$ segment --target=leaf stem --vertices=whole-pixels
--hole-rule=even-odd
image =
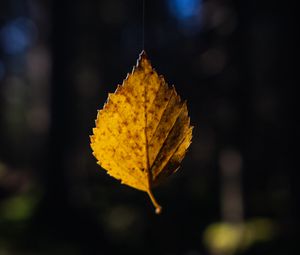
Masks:
[[[150,198],[152,203],[156,209],[155,208],[155,213],[158,214],[160,214],[162,210],[162,208],[158,203],[155,198],[150,188],[147,192],[147,194],[148,194]]]

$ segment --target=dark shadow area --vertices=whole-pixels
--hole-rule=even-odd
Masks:
[[[294,254],[299,237],[298,184],[296,173],[296,107],[295,78],[296,24],[294,7],[283,1],[183,0],[145,1],[144,29],[143,27],[143,0],[101,0],[95,1],[71,0],[1,0],[0,5],[0,255],[55,254],[96,254],[235,255]],[[179,170],[154,192],[164,209],[162,214],[157,216],[146,194],[121,184],[109,176],[97,165],[92,153],[89,140],[98,110],[102,108],[108,94],[113,92],[132,69],[143,47],[143,40],[147,54],[158,73],[163,74],[169,85],[175,85],[177,91],[187,103],[194,131],[192,144]]]

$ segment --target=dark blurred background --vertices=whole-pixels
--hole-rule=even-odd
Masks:
[[[299,249],[297,204],[298,200],[296,193],[298,182],[295,172],[296,145],[295,118],[296,96],[293,90],[295,69],[293,63],[296,47],[295,37],[296,31],[294,9],[287,1],[181,0],[145,0],[145,49],[154,66],[188,103],[192,123],[195,127],[193,142],[179,171],[154,192],[163,209],[162,215],[156,216],[147,195],[119,183],[101,170],[91,152],[89,140],[98,108],[102,108],[109,92],[113,92],[131,70],[143,46],[143,0],[138,0],[0,0],[0,255],[31,254],[110,254],[225,255],[244,254],[281,255],[296,254]]]

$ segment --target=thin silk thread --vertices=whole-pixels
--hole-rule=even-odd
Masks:
[[[143,0],[142,11],[142,50],[146,49],[145,48],[145,0]]]

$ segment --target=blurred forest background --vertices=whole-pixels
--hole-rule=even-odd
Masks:
[[[147,254],[184,255],[268,255],[280,255],[299,254],[299,215],[297,211],[299,182],[296,177],[296,137],[295,118],[296,96],[293,91],[295,67],[293,63],[296,47],[295,35],[297,31],[294,9],[288,1],[226,0],[145,0],[145,49],[157,71],[164,75],[169,85],[174,84],[182,98],[187,100],[192,123],[195,127],[193,142],[180,170],[163,185],[153,191],[164,209],[162,215],[157,216],[146,194],[120,184],[101,170],[91,152],[89,139],[97,112],[103,105],[109,92],[113,92],[131,70],[142,48],[143,36],[143,0],[0,0],[0,255],[47,254]]]

